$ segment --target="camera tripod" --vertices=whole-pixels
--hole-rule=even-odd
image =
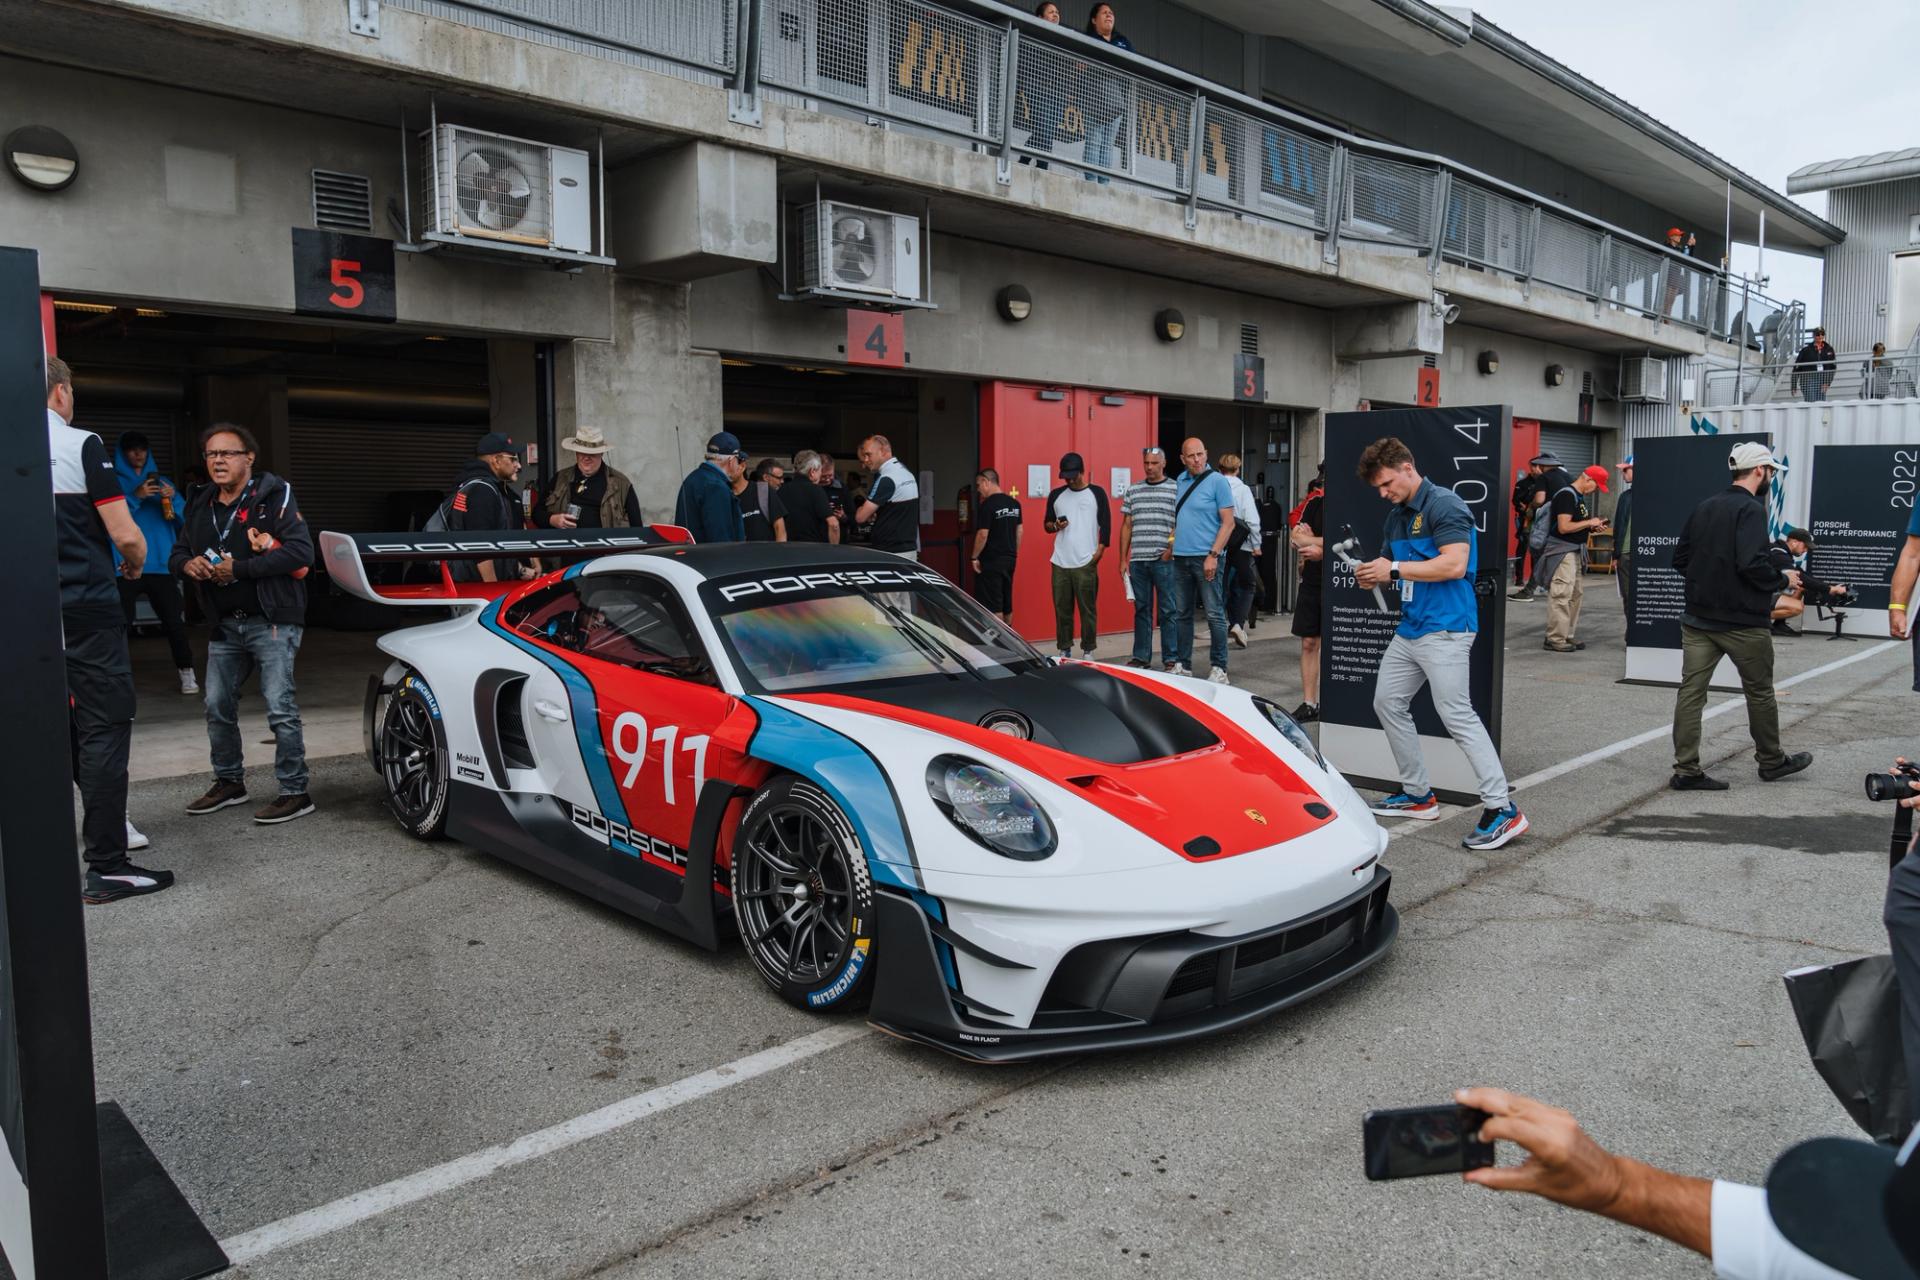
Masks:
[[[1838,641],[1854,642],[1859,638],[1843,634],[1843,627],[1848,614],[1842,609],[1828,609],[1823,603],[1815,602],[1816,618],[1823,621],[1830,617],[1834,624],[1834,633],[1826,638],[1829,642]]]

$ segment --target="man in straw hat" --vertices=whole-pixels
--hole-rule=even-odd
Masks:
[[[558,472],[544,507],[545,524],[555,529],[637,527],[644,523],[631,479],[605,462],[610,446],[599,427],[589,425],[580,427],[575,435],[564,438],[560,445],[574,454],[574,464]]]

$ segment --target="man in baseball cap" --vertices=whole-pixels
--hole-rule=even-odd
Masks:
[[[1675,790],[1727,790],[1728,784],[1703,772],[1699,758],[1702,716],[1713,670],[1723,655],[1731,661],[1742,680],[1760,780],[1774,782],[1806,769],[1813,760],[1810,752],[1787,753],[1782,749],[1774,689],[1774,654],[1769,626],[1775,595],[1801,585],[1800,571],[1778,566],[1771,554],[1764,494],[1784,465],[1765,444],[1742,441],[1729,451],[1730,488],[1703,500],[1689,516],[1673,555],[1672,567],[1685,577],[1685,608],[1681,621],[1683,666],[1674,719],[1675,760],[1670,785]]]
[[[1544,555],[1532,545],[1532,536],[1537,522],[1546,518],[1545,505],[1551,497],[1572,483],[1563,463],[1551,450],[1543,450],[1528,461],[1526,478],[1516,482],[1513,496],[1520,560],[1532,562],[1520,585],[1508,598],[1520,602],[1530,602],[1547,589],[1549,578],[1542,570]],[[1551,533],[1552,523],[1549,519],[1546,532]]]
[[[684,479],[677,496],[674,523],[689,530],[695,542],[736,542],[745,540],[744,520],[733,490],[733,482],[742,475],[747,454],[733,432],[721,431],[711,436],[706,444],[704,458]]]
[[[1111,540],[1111,505],[1104,489],[1088,480],[1084,458],[1076,451],[1062,456],[1058,470],[1063,482],[1047,495],[1043,528],[1055,537],[1050,563],[1056,630],[1056,650],[1062,659],[1071,657],[1076,609],[1079,615],[1083,658],[1092,658],[1098,640],[1098,565]]]
[[[1596,465],[1588,467],[1549,498],[1547,539],[1541,553],[1540,578],[1548,584],[1549,608],[1544,648],[1550,652],[1569,654],[1586,648],[1577,638],[1577,628],[1584,592],[1584,555],[1589,534],[1607,530],[1607,520],[1597,515],[1590,496],[1608,491],[1607,469]]]
[[[445,505],[445,523],[447,530],[479,533],[515,530],[524,526],[519,495],[510,486],[522,467],[524,451],[507,433],[495,431],[482,435],[476,443],[473,460],[458,474],[452,496]],[[455,581],[508,581],[532,575],[532,564],[505,558],[488,561],[448,561],[448,571]]]

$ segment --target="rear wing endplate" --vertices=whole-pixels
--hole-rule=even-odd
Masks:
[[[512,559],[576,560],[692,541],[691,535],[679,526],[655,525],[646,527],[581,531],[474,533],[348,533],[323,530],[319,536],[321,556],[330,579],[351,594],[373,602],[403,606],[414,605],[482,604],[495,598],[518,583],[455,582],[447,568],[448,562]],[[366,567],[382,563],[436,563],[438,581],[403,584],[374,584]]]

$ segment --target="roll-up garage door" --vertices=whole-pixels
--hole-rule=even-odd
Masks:
[[[469,424],[428,424],[309,419],[290,421],[292,469],[288,479],[310,527],[315,530],[387,531],[392,523],[404,528],[404,494],[426,491],[449,494],[459,471],[471,460],[479,432]]]
[[[74,426],[100,435],[111,457],[121,435],[128,431],[139,431],[149,438],[151,456],[159,472],[173,479],[176,485],[183,483],[174,465],[176,452],[175,437],[179,415],[172,409],[150,407],[88,406],[83,400],[76,408]]]
[[[1598,436],[1596,432],[1582,428],[1542,424],[1540,431],[1541,450],[1553,452],[1571,471],[1575,472],[1598,463]]]

